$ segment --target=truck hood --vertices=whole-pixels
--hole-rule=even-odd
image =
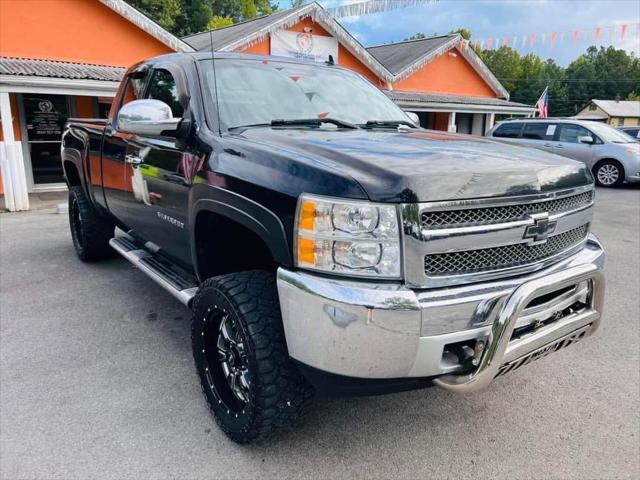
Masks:
[[[319,164],[344,176],[349,176],[358,182],[372,201],[389,202],[419,202],[522,195],[546,192],[589,184],[593,181],[591,174],[584,164],[534,149],[505,144],[480,137],[424,130],[408,131],[250,128],[241,133],[241,137],[279,155],[285,155],[297,162]]]

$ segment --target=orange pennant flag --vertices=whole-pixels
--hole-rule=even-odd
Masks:
[[[624,23],[621,27],[621,40],[625,40],[624,39],[627,29],[627,25],[625,24]]]
[[[556,32],[552,32],[550,38],[550,43],[552,47],[554,46],[556,39]]]
[[[576,43],[579,38],[580,32],[578,30],[574,30],[572,34],[573,42]]]
[[[595,40],[598,41],[600,40],[601,34],[601,27],[596,27],[595,32]]]

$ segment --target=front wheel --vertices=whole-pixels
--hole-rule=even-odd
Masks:
[[[113,252],[109,245],[109,240],[114,236],[115,224],[108,219],[99,215],[90,202],[81,186],[70,187],[68,201],[69,201],[68,210],[71,235],[76,252],[79,258],[85,262],[97,261],[110,257]]]
[[[624,181],[624,171],[622,167],[618,162],[611,160],[607,160],[597,164],[594,170],[594,177],[598,186],[607,187],[616,187],[621,185]]]
[[[293,426],[312,403],[313,390],[289,358],[281,318],[274,274],[264,271],[249,271],[212,278],[203,283],[193,301],[192,336],[193,355],[205,397],[218,425],[231,440],[244,444],[263,439]]]

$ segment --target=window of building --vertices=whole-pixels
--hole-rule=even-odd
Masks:
[[[548,141],[553,140],[556,128],[555,124],[544,122],[530,122],[525,124],[522,136],[523,138],[537,140],[546,140]]]
[[[179,100],[178,88],[174,79],[170,72],[162,69],[159,69],[154,71],[150,81],[146,98],[159,100],[167,104],[171,108],[174,118],[179,118],[183,116],[184,110]]]
[[[597,106],[596,105],[592,103],[593,104],[590,104],[588,108],[590,110],[588,111],[593,111],[597,110]]]
[[[518,138],[522,129],[523,124],[519,122],[506,122],[499,125],[493,134],[494,137],[505,138]]]

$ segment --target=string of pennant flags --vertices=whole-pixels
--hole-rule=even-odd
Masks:
[[[537,46],[544,45],[552,48],[559,44],[570,42],[574,44],[581,42],[616,44],[634,38],[636,42],[640,42],[640,22],[638,23],[624,23],[616,25],[598,26],[587,29],[577,29],[569,31],[555,31],[538,33],[506,35],[470,40],[470,45],[477,50],[490,50],[497,49],[503,46],[509,46],[515,49],[522,48],[528,48],[532,49]]]

